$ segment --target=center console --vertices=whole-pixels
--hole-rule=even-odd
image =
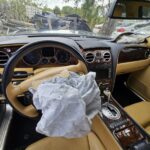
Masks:
[[[122,108],[113,97],[108,94],[110,94],[109,91],[104,91],[104,93],[102,97],[101,116],[101,117],[105,124],[112,134],[117,141],[123,149],[142,150],[149,150],[150,148],[150,138],[148,134],[137,124],[136,123]]]
[[[117,57],[113,58],[112,52],[110,48],[99,48],[95,49],[89,49],[84,51],[84,57],[88,65],[90,71],[93,71],[97,73],[96,81],[101,91],[101,102],[102,100],[100,116],[103,121],[113,136],[119,144],[122,149],[128,150],[150,150],[150,136],[132,119],[117,102],[111,95],[112,87],[113,89],[114,77],[114,62]]]
[[[108,47],[104,48],[90,49],[84,51],[83,54],[86,61],[88,65],[89,70],[92,71],[96,72],[96,80],[98,84],[101,88],[102,91],[107,88],[109,90],[113,89],[112,88],[112,63],[113,65],[112,60],[113,62],[110,48],[106,48]]]

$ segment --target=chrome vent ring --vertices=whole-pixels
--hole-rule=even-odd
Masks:
[[[5,65],[9,59],[9,55],[5,52],[4,51],[0,51],[0,65]]]
[[[92,53],[87,53],[86,55],[85,53],[85,58],[88,63],[93,63],[95,60],[95,55]]]
[[[103,61],[106,62],[110,62],[111,60],[111,56],[110,52],[106,51],[108,52],[104,52],[103,55]]]
[[[145,58],[150,58],[150,50],[148,49],[145,53]]]

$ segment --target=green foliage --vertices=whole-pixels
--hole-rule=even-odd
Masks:
[[[60,8],[56,6],[53,11],[55,14],[60,15],[61,13],[61,12]]]
[[[12,0],[11,2],[10,0],[11,9],[10,7],[11,11],[12,15],[11,13],[12,17],[13,18],[14,18],[18,20],[26,21],[26,16],[25,12],[26,12],[24,5],[24,3],[27,1],[21,0]]]
[[[42,10],[44,12],[53,12],[53,9],[52,9],[45,5]]]
[[[24,6],[28,5],[36,7],[38,7],[38,5],[34,2],[32,1],[34,0],[8,0],[10,1],[6,0],[0,0],[0,5],[4,5],[3,10],[1,10],[3,14],[3,15],[7,16],[7,19],[14,19],[22,21],[29,21],[27,16],[26,15],[26,7]],[[7,10],[4,9],[7,8]]]
[[[75,13],[75,9],[69,6],[64,6],[62,9],[62,14],[66,15],[73,14]]]
[[[92,28],[96,25],[94,24],[100,24],[105,22],[104,17],[102,17],[104,14],[104,8],[103,6],[98,4],[98,0],[66,0],[63,1],[67,2],[71,1],[74,2],[77,7],[79,3],[82,4],[80,9],[79,7],[73,8],[69,7],[68,9],[68,6],[63,7],[62,11],[65,15],[66,14],[76,13],[86,20],[90,27]],[[99,0],[100,1],[102,2],[104,0]]]
[[[94,27],[95,24],[99,24],[101,20],[100,14],[101,8],[99,5],[98,6],[95,0],[85,0],[82,6],[81,5],[82,13],[82,17],[85,18],[91,27]]]

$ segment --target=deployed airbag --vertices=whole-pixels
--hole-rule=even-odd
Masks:
[[[91,123],[92,125],[91,119],[99,112],[101,105],[100,91],[95,80],[96,74],[97,73],[91,72],[86,75],[80,75],[73,72],[69,72],[69,77],[55,77],[46,81],[42,82],[36,89],[31,88],[29,89],[33,94],[33,103],[37,110],[41,110],[42,114],[41,118],[36,127],[36,131],[47,136],[55,137],[59,137],[74,138],[81,137],[88,134],[91,129]]]

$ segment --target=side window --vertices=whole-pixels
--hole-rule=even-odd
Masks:
[[[139,17],[146,18],[150,18],[150,7],[148,7],[140,6],[139,9]]]
[[[116,5],[116,10],[114,14],[115,18],[116,17],[120,16],[124,18],[125,16],[126,18],[126,8],[125,4],[119,3]]]

